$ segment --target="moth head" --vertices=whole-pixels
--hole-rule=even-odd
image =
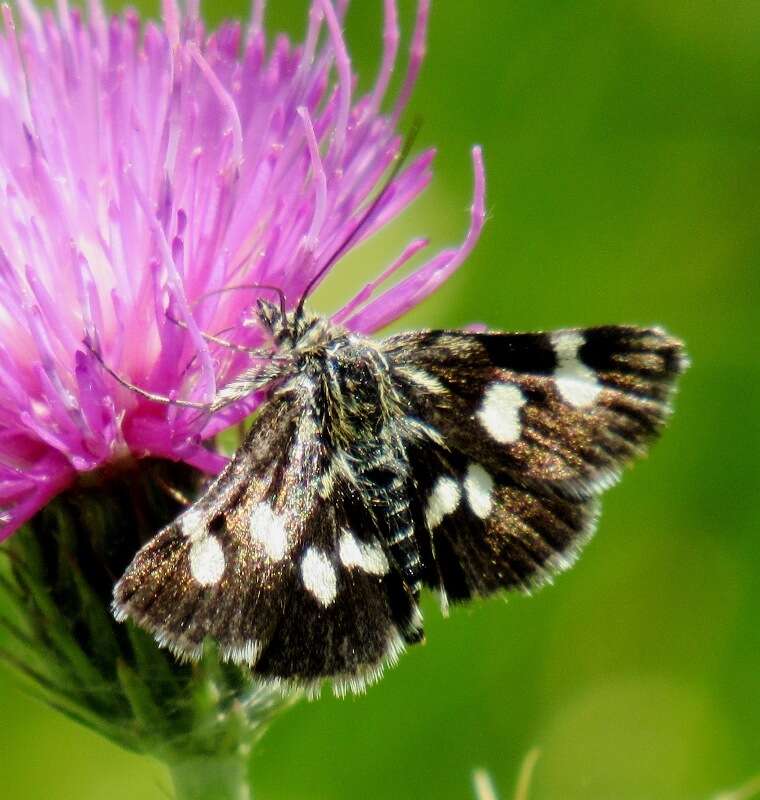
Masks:
[[[272,340],[274,344],[278,346],[287,341],[293,342],[295,332],[292,314],[288,314],[281,306],[265,299],[258,299],[256,316]]]
[[[266,329],[272,334],[277,328],[282,326],[283,320],[283,313],[279,305],[260,297],[257,301],[257,315],[259,320]]]
[[[344,334],[344,329],[339,326],[332,325],[325,319],[300,307],[287,311],[282,304],[277,304],[261,298],[257,302],[256,320],[264,329],[276,350],[297,349],[301,352],[309,352],[315,348],[318,349],[331,340]]]

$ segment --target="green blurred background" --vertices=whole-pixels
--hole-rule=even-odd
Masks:
[[[504,799],[512,797],[520,764],[533,746],[541,748],[530,800],[670,800],[711,798],[760,772],[760,681],[759,394],[760,6],[756,1],[646,0],[583,2],[576,0],[440,0],[434,2],[428,55],[411,108],[425,119],[419,145],[439,147],[434,185],[405,218],[339,268],[319,300],[323,308],[335,306],[365,274],[376,273],[411,235],[428,234],[439,247],[461,239],[466,227],[472,180],[469,147],[482,143],[487,167],[489,223],[470,261],[438,294],[403,320],[403,326],[459,326],[474,321],[515,331],[610,322],[661,323],[686,340],[694,364],[682,382],[675,415],[663,439],[606,499],[599,532],[574,570],[533,598],[492,599],[442,618],[431,597],[424,602],[429,644],[414,649],[363,698],[303,703],[276,722],[251,761],[257,799],[324,798],[469,798],[472,768],[487,767]],[[162,800],[169,781],[159,765],[123,753],[26,697],[4,673],[0,673],[2,736],[0,796],[36,800]],[[378,64],[381,0],[357,0],[348,13],[347,30],[354,62],[366,88]],[[270,0],[269,27],[302,36],[306,0]],[[243,3],[220,2],[204,9],[210,22],[248,14]],[[415,7],[405,0],[400,15],[408,34]],[[150,1],[141,9],[154,16],[158,6]]]

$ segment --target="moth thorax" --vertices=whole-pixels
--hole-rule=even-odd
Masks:
[[[368,347],[347,342],[342,346],[327,352],[328,383],[331,402],[335,412],[334,418],[342,420],[343,424],[365,437],[377,438],[382,436],[383,429],[394,414],[394,406],[388,401],[392,394],[389,374],[386,366],[376,351]]]

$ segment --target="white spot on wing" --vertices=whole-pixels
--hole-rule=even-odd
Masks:
[[[283,559],[288,551],[287,533],[283,515],[276,514],[268,503],[262,501],[254,508],[249,521],[249,532],[253,541],[261,546],[268,557],[276,562]]]
[[[552,335],[552,344],[554,348],[558,363],[554,376],[557,388],[562,398],[571,405],[578,408],[586,407],[595,403],[602,390],[594,371],[581,362],[578,353],[584,342],[584,338],[581,333],[573,331],[556,333]]]
[[[500,444],[514,443],[520,438],[521,432],[520,409],[525,405],[526,400],[521,390],[513,384],[502,382],[496,382],[489,385],[485,391],[482,403],[477,413],[478,419],[488,433]]]
[[[449,476],[441,476],[434,486],[428,501],[426,512],[426,521],[431,531],[439,525],[445,516],[455,511],[460,501],[461,493],[459,484]]]
[[[306,588],[323,606],[328,607],[333,601],[337,593],[337,577],[332,564],[325,553],[314,547],[309,547],[303,557],[301,563],[301,572],[303,581]]]
[[[359,542],[350,530],[344,530],[339,545],[339,556],[343,565],[348,568],[357,567],[365,572],[376,575],[386,575],[390,567],[384,552],[380,545],[376,542],[370,543]]]
[[[183,535],[192,540],[197,540],[205,536],[207,532],[206,522],[207,514],[196,506],[192,506],[182,514],[180,521],[180,527]]]
[[[223,575],[225,567],[225,560],[223,550],[217,539],[212,536],[206,536],[195,540],[190,549],[190,568],[192,576],[201,586],[210,586],[216,584]]]
[[[447,391],[444,386],[438,378],[422,369],[415,367],[406,365],[397,367],[397,373],[402,377],[422,388],[427,392],[431,394],[443,394]]]
[[[492,496],[494,485],[493,477],[479,464],[474,462],[469,465],[464,481],[464,486],[468,503],[475,515],[482,519],[486,519],[490,514],[493,504]]]

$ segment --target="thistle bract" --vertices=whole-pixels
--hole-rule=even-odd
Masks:
[[[371,202],[402,144],[397,129],[423,56],[429,3],[420,2],[401,90],[395,99],[384,96],[396,62],[399,38],[395,2],[385,0],[384,47],[376,80],[369,93],[357,97],[342,26],[346,3],[313,2],[304,43],[296,46],[283,36],[268,40],[263,27],[263,1],[255,2],[248,28],[232,22],[207,35],[192,3],[184,18],[172,2],[164,3],[163,24],[142,23],[133,11],[108,19],[98,1],[91,0],[86,16],[59,1],[55,16],[22,0],[18,30],[9,7],[3,7],[4,31],[0,37],[0,350],[0,505],[4,538],[83,474],[130,455],[169,458],[213,472],[225,461],[202,442],[251,411],[260,398],[253,397],[212,417],[149,400],[123,388],[99,365],[95,352],[122,377],[152,392],[203,403],[250,362],[244,354],[228,351],[203,338],[208,332],[248,345],[258,344],[261,334],[246,312],[265,289],[227,289],[254,284],[278,287],[291,307],[346,243],[355,246],[405,209],[430,181],[433,152],[422,152],[399,173],[375,205]],[[470,230],[462,246],[440,253],[390,288],[376,295],[379,285],[423,247],[423,240],[412,242],[379,278],[335,314],[347,327],[367,333],[389,323],[434,290],[462,261],[476,241],[483,219],[483,177],[479,154],[475,150],[476,185]]]

